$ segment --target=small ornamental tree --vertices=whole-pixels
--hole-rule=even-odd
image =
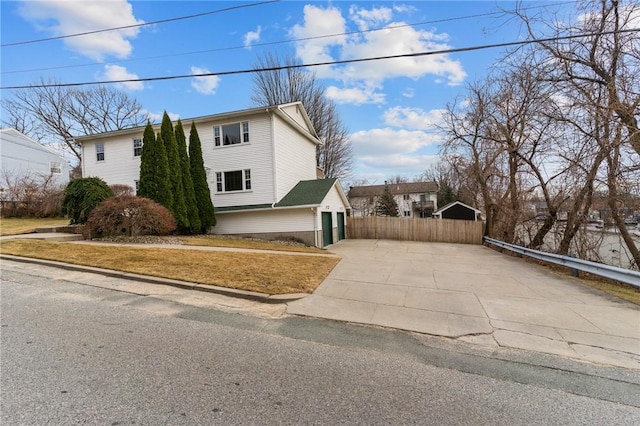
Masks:
[[[200,220],[190,168],[190,161],[187,152],[186,138],[182,124],[179,119],[175,127],[175,134],[176,142],[180,159],[180,165],[182,172],[183,191],[184,191],[186,210],[189,225],[188,232],[191,233],[199,233],[201,229],[201,222]]]
[[[193,183],[196,202],[200,218],[201,226],[201,231],[205,233],[212,227],[216,225],[216,221],[214,207],[212,202],[202,155],[201,144],[197,130],[194,122],[192,122],[189,139],[189,152],[190,170]]]
[[[72,180],[67,186],[65,190],[62,205],[63,214],[67,214],[70,218],[70,224],[84,224],[95,207],[103,201],[113,196],[113,192],[109,187],[104,180],[96,177],[89,177]]]
[[[130,195],[122,195],[107,199],[98,205],[92,212],[87,221],[86,230],[90,237],[121,235],[128,236],[151,235],[166,235],[176,230],[176,224],[170,212],[163,206],[149,199]]]
[[[169,171],[168,175],[170,183],[170,190],[173,196],[173,203],[167,207],[172,212],[180,230],[185,230],[189,228],[189,225],[187,216],[185,198],[183,189],[182,170],[180,166],[180,157],[178,151],[176,140],[172,123],[166,111],[164,111],[160,133],[163,141],[166,148]]]
[[[385,185],[384,190],[382,194],[378,200],[376,206],[376,215],[383,216],[398,217],[398,206],[392,194],[391,193],[388,185]]]

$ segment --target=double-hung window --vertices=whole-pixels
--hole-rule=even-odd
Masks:
[[[228,192],[245,191],[251,189],[251,173],[249,168],[244,170],[220,172],[216,172],[216,192]]]
[[[99,161],[105,161],[105,157],[104,144],[102,143],[98,143],[100,144],[96,144],[96,160]]]
[[[249,121],[244,121],[244,122],[229,124],[218,126],[214,126],[214,144],[216,147],[240,144],[243,143],[247,143],[250,141],[249,134]]]
[[[133,151],[134,157],[140,157],[142,152],[142,145],[143,147],[142,139],[133,139]]]
[[[50,173],[53,174],[61,174],[62,172],[61,164],[58,162],[50,162]]]

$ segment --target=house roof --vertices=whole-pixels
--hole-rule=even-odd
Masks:
[[[335,186],[347,208],[350,207],[347,199],[338,182],[334,177],[329,179],[321,179],[301,181],[296,184],[280,201],[274,204],[264,204],[244,205],[220,207],[215,208],[217,213],[255,210],[295,208],[309,206],[313,207],[321,204],[331,189]]]
[[[298,182],[276,205],[276,207],[305,206],[303,205],[320,205],[331,188],[337,181],[337,179],[321,179],[302,181]]]
[[[68,161],[61,155],[50,148],[45,146],[22,133],[16,129],[12,128],[2,128],[0,131],[0,139],[3,144],[13,144],[22,146],[26,148],[46,153],[58,157],[63,164],[68,164]],[[21,158],[26,161],[28,158]],[[5,145],[5,149],[7,149]]]
[[[481,211],[477,209],[463,203],[459,201],[455,201],[447,204],[439,209],[435,212],[433,214],[435,215],[452,207],[457,204],[463,206],[476,212],[477,213],[482,213]]]
[[[239,119],[246,116],[262,113],[272,113],[276,114],[309,139],[316,144],[320,144],[317,134],[301,102],[293,102],[291,103],[253,108],[190,118],[181,119],[182,123],[200,122],[216,120],[216,121],[233,120]],[[75,137],[74,140],[81,144],[86,141],[101,138],[134,133],[142,133],[147,124],[143,125],[96,134]],[[286,109],[293,106],[300,106],[301,116],[309,128],[306,129],[293,119]],[[160,123],[155,123],[153,127],[156,132],[160,127]],[[177,120],[172,123],[177,124]]]
[[[388,184],[390,192],[394,195],[413,194],[419,193],[438,192],[438,186],[436,182],[431,181],[429,182],[413,182],[392,184]],[[371,197],[380,195],[384,192],[385,185],[371,185],[367,186],[355,186],[351,187],[348,194],[349,198],[360,197]]]

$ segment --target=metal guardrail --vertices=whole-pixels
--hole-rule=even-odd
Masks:
[[[509,250],[516,253],[541,260],[558,265],[565,266],[572,269],[596,275],[628,284],[640,288],[640,272],[579,259],[567,256],[544,252],[523,247],[507,243],[486,237],[482,239],[487,243]]]

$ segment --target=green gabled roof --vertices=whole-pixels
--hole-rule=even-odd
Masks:
[[[332,178],[330,179],[322,179],[302,181],[298,182],[275,206],[278,207],[286,207],[312,205],[320,205],[327,194],[338,179]]]

